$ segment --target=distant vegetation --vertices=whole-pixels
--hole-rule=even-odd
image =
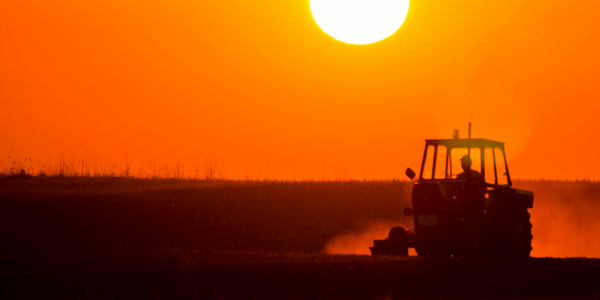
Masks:
[[[30,158],[21,158],[17,155],[13,153],[7,155],[4,159],[0,159],[0,177],[25,177],[29,176],[48,177],[114,177],[148,179],[198,179],[207,180],[224,179],[224,175],[219,168],[218,163],[213,160],[209,160],[203,167],[191,166],[185,166],[179,158],[173,162],[169,160],[162,161],[157,163],[155,160],[144,164],[138,164],[133,168],[128,159],[121,165],[108,163],[100,158],[91,158],[86,156],[80,157],[76,156],[68,157],[61,155],[54,157],[50,157],[45,161],[34,161]]]

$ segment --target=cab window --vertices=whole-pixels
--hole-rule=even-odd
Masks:
[[[508,173],[506,167],[504,153],[501,148],[494,148],[495,163],[496,167],[497,180],[498,180],[497,184],[502,185],[508,185]]]
[[[486,183],[491,184],[496,184],[496,178],[494,164],[494,159],[493,148],[488,147],[484,149],[484,163],[485,179]]]
[[[429,145],[426,149],[426,155],[425,162],[423,167],[422,176],[423,179],[432,179],[433,164],[433,160],[435,152],[435,146],[431,145]]]
[[[449,163],[449,177],[453,179],[457,179],[463,173],[462,162],[462,158],[469,155],[469,148],[452,148],[450,152]],[[481,148],[471,148],[470,158],[472,163],[471,170],[476,171],[471,173],[475,176],[470,177],[472,178],[480,178],[481,170]]]
[[[437,148],[437,152],[434,178],[437,179],[446,179],[447,177],[446,169],[447,161],[447,147],[443,145],[438,145]]]

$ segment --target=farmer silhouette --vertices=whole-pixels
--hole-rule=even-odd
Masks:
[[[461,164],[463,171],[463,172],[457,175],[457,179],[461,179],[466,180],[467,176],[470,172],[470,177],[471,179],[478,178],[482,175],[480,173],[476,171],[471,169],[472,162],[470,156],[466,155],[461,158]]]

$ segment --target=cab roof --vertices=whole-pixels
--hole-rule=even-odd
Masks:
[[[487,139],[479,138],[474,138],[472,139],[432,139],[426,140],[426,145],[444,145],[450,148],[465,148],[470,147],[468,148],[477,147],[496,147],[503,148],[504,143]]]

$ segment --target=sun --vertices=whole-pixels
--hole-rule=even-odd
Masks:
[[[404,21],[408,11],[409,4],[409,0],[309,0],[310,8],[314,18],[319,27],[325,32],[334,38],[340,41],[351,44],[370,44],[384,39],[396,32]]]

